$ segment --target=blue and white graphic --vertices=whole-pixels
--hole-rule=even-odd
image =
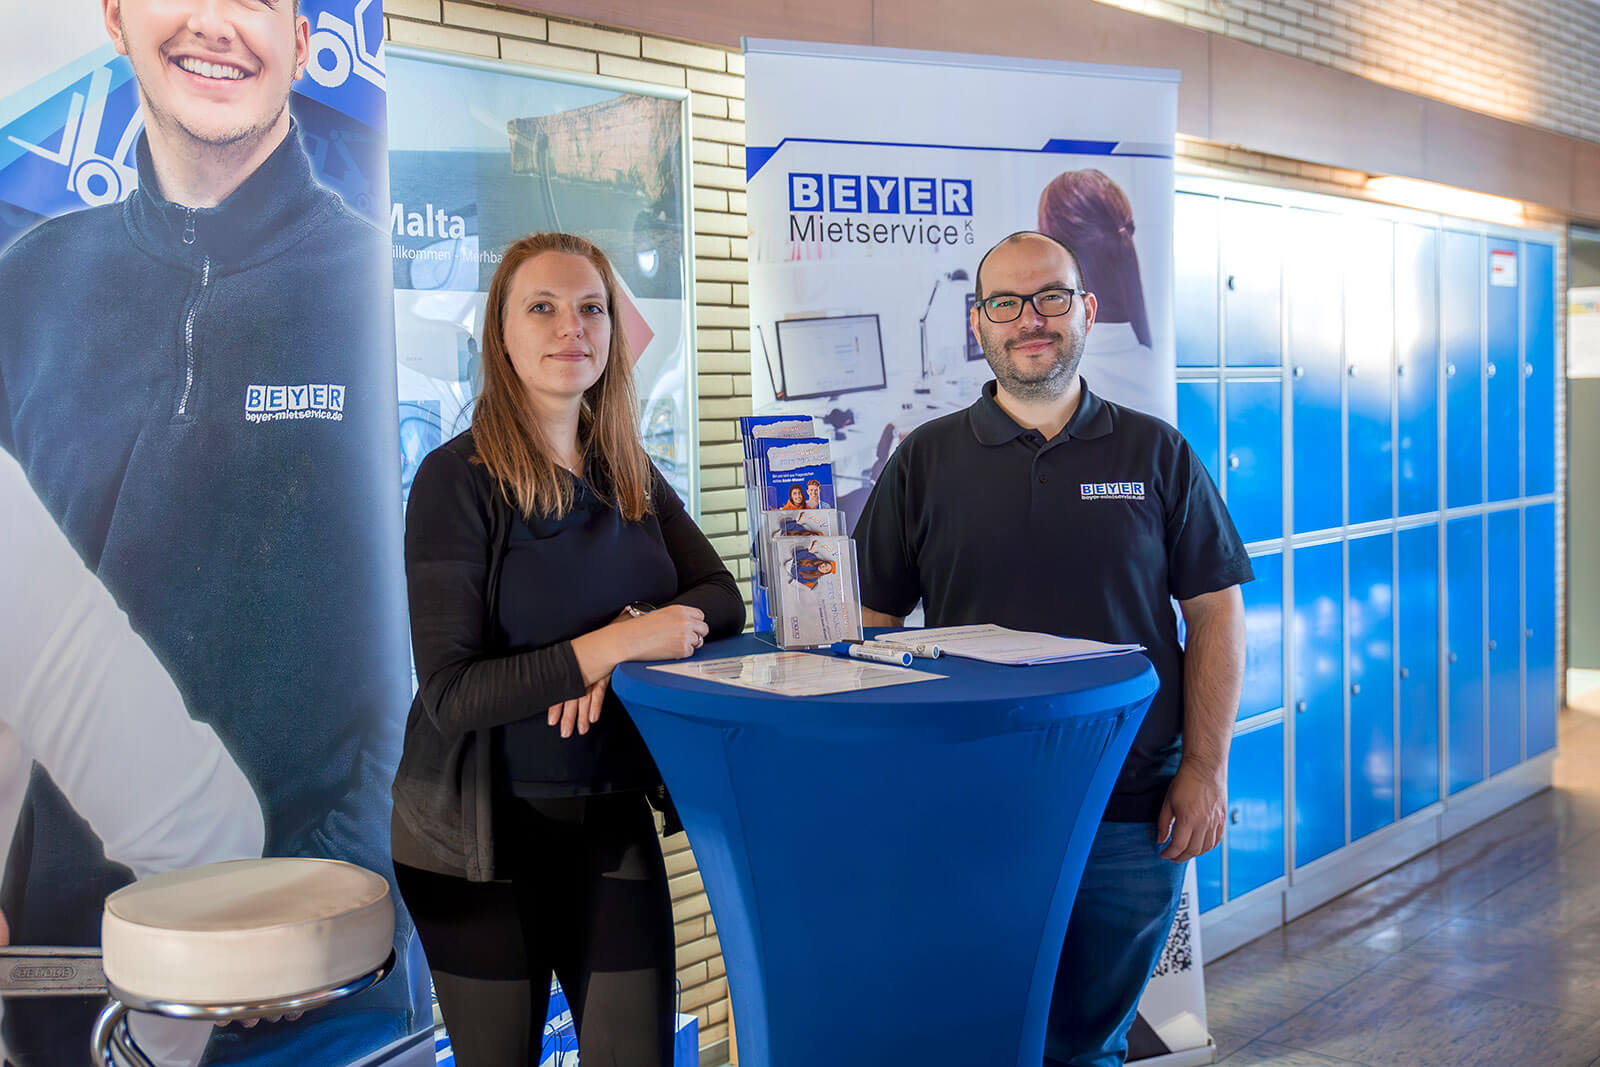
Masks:
[[[1173,420],[1176,413],[1174,337],[1171,316],[1173,168],[1177,80],[1175,72],[773,41],[747,41],[746,119],[752,345],[763,354],[752,362],[755,412],[818,411],[834,429],[834,464],[847,528],[851,528],[890,451],[915,425],[969,405],[992,374],[968,327],[979,258],[1002,237],[1020,230],[1041,230],[1074,247],[1100,309],[1079,367],[1090,387],[1105,398]],[[802,323],[872,323],[872,360],[847,347],[831,370],[795,347]],[[874,101],[896,100],[894,108],[863,107]]]

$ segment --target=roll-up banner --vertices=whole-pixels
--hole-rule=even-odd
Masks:
[[[745,40],[749,263],[753,407],[756,414],[814,413],[830,426],[839,505],[851,529],[889,455],[908,432],[932,418],[968,407],[992,375],[968,323],[978,262],[987,249],[1016,230],[1041,231],[1074,248],[1099,308],[1079,368],[1090,390],[1107,399],[1175,422],[1175,355],[1172,316],[1172,247],[1177,71],[749,39]],[[1148,991],[1130,1043],[1151,1064],[1209,1062],[1192,884],[1161,968]]]
[[[1174,71],[749,39],[745,42],[749,260],[753,404],[756,414],[815,412],[832,426],[840,503],[851,528],[894,445],[921,422],[970,405],[992,375],[968,324],[979,258],[1000,239],[1019,230],[1041,230],[1074,248],[1100,307],[1079,368],[1090,388],[1104,398],[1175,421],[1174,336],[1171,315],[1173,170],[1178,74]]]
[[[389,796],[410,690],[402,562],[382,13],[380,0],[219,3],[214,0],[0,0],[7,32],[0,53],[0,503],[10,531],[0,548],[31,594],[0,605],[5,699],[0,704],[0,933],[19,947],[98,946],[103,899],[133,878],[230,858],[263,855],[337,857],[389,876]],[[414,1045],[431,1057],[426,976],[403,908],[396,917],[397,969],[375,988],[298,1019],[224,1028],[135,1017],[134,1031],[160,1063],[344,1064]],[[7,1061],[20,1067],[83,1064],[100,997],[6,997],[1,1031]]]

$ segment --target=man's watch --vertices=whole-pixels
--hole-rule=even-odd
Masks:
[[[640,618],[656,609],[654,606],[646,602],[639,601],[627,604],[624,609],[629,615],[635,618]]]

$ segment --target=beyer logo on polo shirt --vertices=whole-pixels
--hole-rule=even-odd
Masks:
[[[1081,483],[1081,499],[1144,500],[1146,493],[1145,482],[1126,482]]]
[[[245,389],[244,412],[247,421],[254,423],[306,419],[319,419],[337,421],[343,420],[346,389],[343,385],[327,383],[310,383],[298,385],[247,385]]]

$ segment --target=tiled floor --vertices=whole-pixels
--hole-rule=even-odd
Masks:
[[[1555,787],[1205,968],[1209,1021],[1220,1061],[1231,1067],[1357,1065],[1372,1067],[1600,1067],[1600,687],[1581,691],[1583,677],[1569,687],[1571,707],[1562,713]]]

